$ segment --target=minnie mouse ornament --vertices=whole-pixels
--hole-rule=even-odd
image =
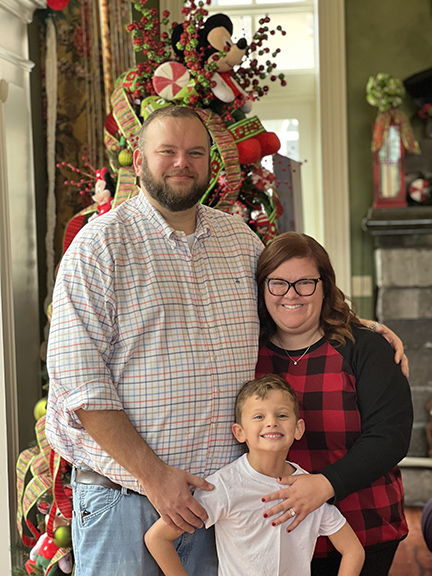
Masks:
[[[110,174],[104,166],[102,169],[96,171],[96,181],[95,190],[92,196],[93,201],[97,203],[97,216],[95,213],[94,217],[107,213],[112,208],[113,195],[115,191],[115,187]]]

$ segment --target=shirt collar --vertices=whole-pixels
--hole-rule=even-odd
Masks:
[[[143,214],[154,226],[158,230],[165,236],[170,243],[174,243],[182,234],[175,230],[168,224],[159,211],[155,208],[141,189],[138,195],[137,201],[141,211]],[[196,238],[206,237],[211,234],[211,227],[210,208],[201,204],[198,204],[196,210],[196,227],[195,232]]]

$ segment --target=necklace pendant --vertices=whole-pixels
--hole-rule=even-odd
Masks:
[[[278,341],[282,349],[285,353],[286,356],[292,361],[294,366],[297,366],[298,362],[308,353],[312,345],[309,345],[303,353],[298,359],[299,360],[293,360],[293,359],[290,355],[287,350],[283,348],[283,345],[278,335],[277,337]]]

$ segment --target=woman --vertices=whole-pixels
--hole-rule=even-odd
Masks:
[[[335,283],[335,275],[326,250],[310,237],[290,232],[278,236],[263,252],[258,262],[257,273],[261,327],[261,345],[257,367],[257,376],[272,372],[286,378],[298,394],[306,427],[304,437],[292,446],[289,457],[314,475],[282,479],[280,483],[291,486],[265,497],[265,501],[284,500],[267,511],[270,520],[279,525],[293,515],[297,516],[290,528],[295,528],[308,514],[326,501],[334,502],[347,518],[366,550],[366,559],[362,575],[380,576],[388,573],[399,542],[406,536],[408,530],[403,511],[403,490],[400,472],[396,465],[407,454],[412,426],[412,406],[409,385],[399,366],[394,363],[391,347],[382,337],[361,326]],[[339,558],[327,540],[319,539],[312,565],[312,576],[337,574]]]

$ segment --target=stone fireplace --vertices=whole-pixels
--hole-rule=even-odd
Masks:
[[[432,458],[428,457],[429,445],[426,434],[426,426],[432,419],[426,408],[426,402],[432,398],[432,206],[411,206],[406,208],[371,210],[364,222],[365,228],[375,237],[375,257],[377,293],[377,315],[379,320],[387,325],[399,335],[404,343],[410,366],[410,380],[414,409],[414,423],[411,442],[408,455],[400,464],[404,485],[407,505],[424,505],[432,496]]]

